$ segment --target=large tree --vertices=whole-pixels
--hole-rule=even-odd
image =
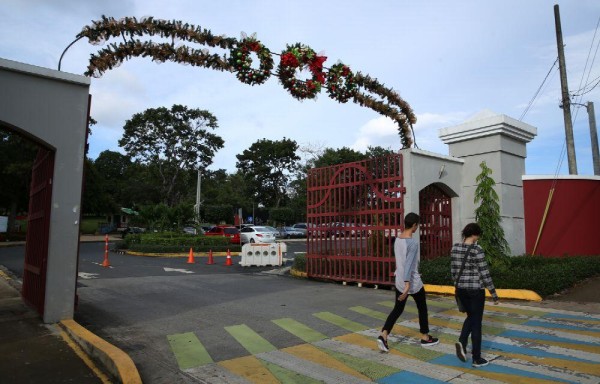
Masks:
[[[329,166],[364,160],[366,157],[366,155],[358,151],[345,147],[336,149],[330,148],[326,148],[321,155],[316,158],[313,165],[316,169],[317,168]]]
[[[243,153],[236,156],[238,160],[236,165],[244,175],[250,195],[254,197],[257,203],[263,204],[266,207],[279,207],[286,197],[286,192],[288,187],[290,176],[298,167],[298,162],[300,158],[296,153],[298,145],[295,141],[284,137],[282,140],[274,141],[266,139],[262,139],[252,144],[250,148],[243,151]]]
[[[124,148],[128,155],[144,164],[151,164],[156,167],[157,174],[160,179],[163,202],[171,206],[176,204],[181,197],[176,191],[176,186],[182,174],[187,170],[205,168],[212,163],[215,152],[223,147],[224,142],[221,137],[209,131],[218,128],[216,117],[206,110],[190,109],[181,105],[173,105],[170,110],[164,107],[148,109],[141,113],[136,114],[125,123],[123,136],[119,142],[120,146]]]

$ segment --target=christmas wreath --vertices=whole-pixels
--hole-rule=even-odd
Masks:
[[[330,68],[327,74],[326,85],[327,91],[330,97],[341,103],[345,103],[356,94],[357,89],[357,85],[352,72],[349,67],[341,63],[337,63]]]
[[[325,76],[323,72],[323,64],[327,58],[324,56],[318,56],[310,47],[297,43],[291,46],[287,45],[286,50],[282,52],[278,70],[278,75],[283,87],[289,91],[292,96],[300,100],[307,99],[313,99],[320,92],[322,84],[325,82]],[[308,68],[312,75],[311,79],[303,81],[296,78],[296,70]]]
[[[274,64],[270,51],[261,43],[253,37],[243,37],[242,41],[239,42],[236,47],[231,50],[231,55],[229,62],[234,69],[237,78],[244,83],[251,85],[260,84],[264,83],[270,77]],[[252,60],[250,53],[255,52],[260,62],[259,70],[251,68]]]

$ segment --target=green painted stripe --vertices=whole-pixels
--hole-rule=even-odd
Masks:
[[[278,349],[265,339],[246,325],[240,325],[225,327],[225,330],[233,336],[249,353],[254,354],[262,353],[276,350]]]
[[[267,361],[262,360],[263,363],[269,370],[281,383],[292,384],[322,384],[323,382],[309,377],[297,372],[292,371],[274,364]]]
[[[451,300],[439,300],[441,299],[436,300],[432,300],[428,299],[427,302],[428,306],[431,306],[445,309],[456,308],[456,303],[453,299]]]
[[[314,342],[326,339],[328,337],[321,333],[316,331],[305,325],[293,319],[289,318],[281,318],[283,319],[272,320],[272,322],[289,332],[308,343]]]
[[[346,319],[342,317],[329,312],[322,312],[313,314],[315,317],[333,324],[352,332],[357,332],[369,329],[369,327],[359,323]]]
[[[424,348],[419,345],[417,346],[404,343],[397,343],[391,342],[389,346],[394,349],[402,352],[422,361],[429,361],[442,356],[446,355],[431,348]]]
[[[415,306],[411,304],[407,304],[404,309],[403,313],[418,314],[418,310],[417,310],[416,306]],[[378,304],[389,308],[393,308],[394,306],[394,301],[385,301],[383,302],[379,302]]]
[[[456,308],[456,303],[453,301],[447,301],[427,300],[427,307],[434,307],[443,309],[447,309]],[[406,304],[405,311],[413,313],[417,313],[417,308],[414,302],[410,301]],[[382,301],[376,304],[382,305],[385,307],[392,308],[394,307],[394,303],[393,299],[388,301]]]
[[[368,377],[372,380],[376,381],[380,379],[391,375],[400,372],[400,370],[396,368],[365,359],[363,359],[331,350],[324,348],[318,348],[338,360],[347,366]]]
[[[366,315],[370,317],[384,321],[386,320],[388,315],[385,313],[369,309],[369,308],[364,307],[360,306],[359,306],[348,308],[351,310],[358,313]]]
[[[179,366],[181,370],[197,367],[214,362],[205,348],[193,332],[179,334],[167,335],[168,340]]]

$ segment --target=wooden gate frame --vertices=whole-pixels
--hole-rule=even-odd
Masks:
[[[397,232],[403,228],[404,208],[404,195],[407,191],[404,186],[402,153],[350,163],[308,170],[307,177],[307,273],[308,277],[348,282],[389,285],[394,285],[395,258],[393,254],[393,241]]]
[[[451,197],[441,188],[435,184],[430,184],[419,192],[419,212],[421,224],[419,228],[421,259],[432,259],[443,256],[449,255],[452,244],[452,212]]]
[[[54,170],[54,151],[39,147],[37,155],[32,170],[32,178],[30,186],[27,235],[22,289],[22,296],[24,301],[37,310],[40,315],[44,313],[46,289],[46,274],[49,244],[50,216],[51,212],[52,182]]]

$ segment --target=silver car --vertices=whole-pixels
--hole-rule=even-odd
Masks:
[[[240,238],[241,244],[252,243],[272,243],[276,241],[275,232],[267,227],[263,226],[251,226],[240,229]]]

